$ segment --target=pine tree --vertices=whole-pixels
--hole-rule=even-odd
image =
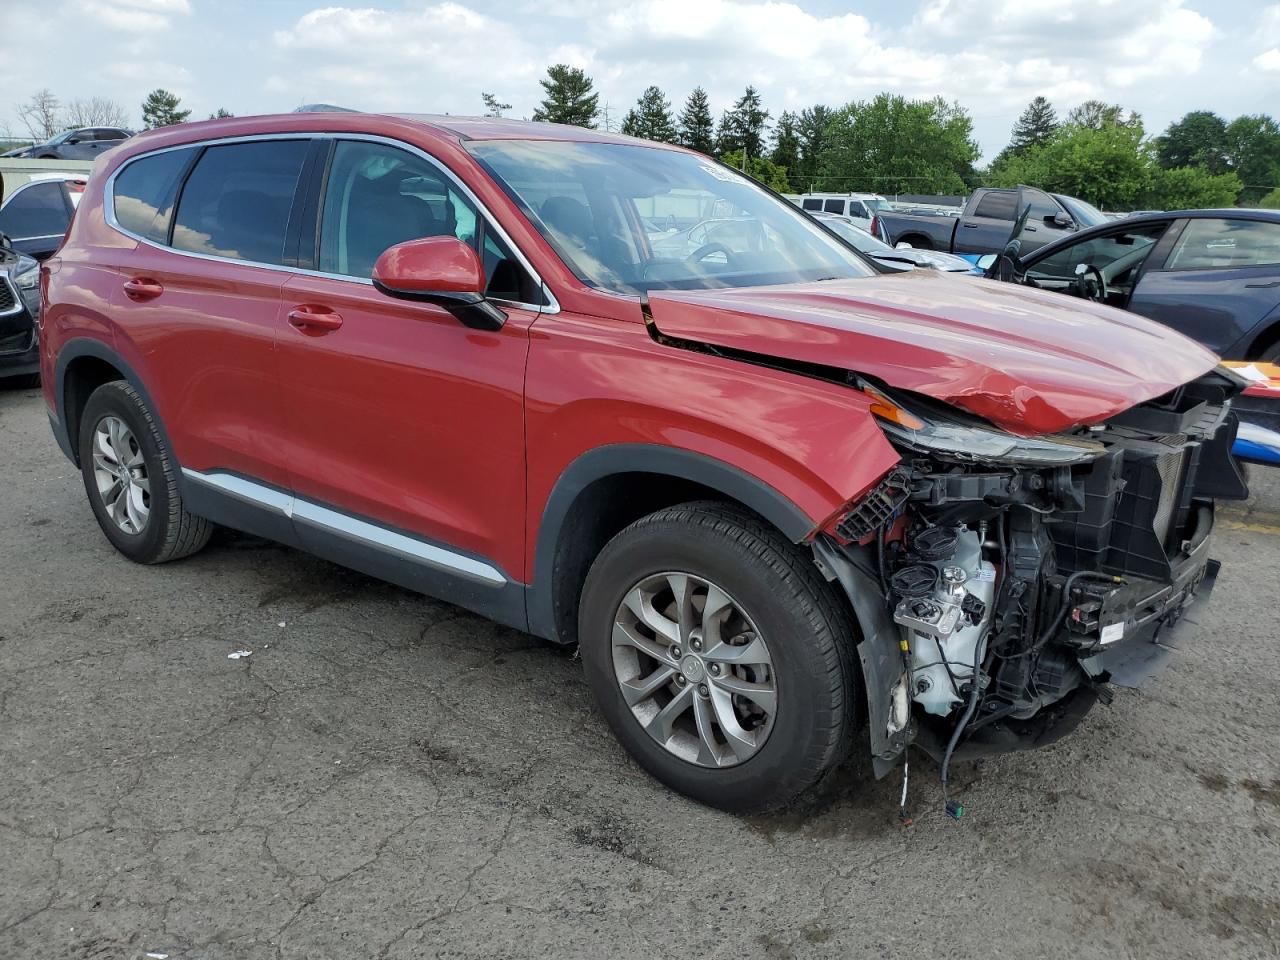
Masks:
[[[146,130],[185,122],[192,111],[179,109],[180,97],[163,89],[158,88],[148,95],[142,106],[143,123]]]
[[[823,154],[828,147],[828,127],[832,117],[832,110],[821,103],[802,111],[797,122],[797,135],[799,139],[799,160],[796,167],[788,169],[792,179],[801,189],[808,189],[817,175]]]
[[[713,122],[706,92],[700,87],[695,87],[688,97],[678,120],[678,142],[682,145],[705,154],[711,154],[715,147],[715,138]]]
[[[721,154],[744,149],[748,158],[762,156],[769,112],[763,108],[761,97],[753,86],[748,86],[743,95],[722,118],[723,138],[718,138],[717,148]]]
[[[672,117],[670,103],[659,87],[651,85],[645,89],[634,107],[625,116],[621,126],[621,133],[627,135],[660,142],[676,143],[677,133]]]
[[[784,111],[780,117],[774,133],[774,144],[769,158],[775,166],[783,168],[787,171],[794,171],[799,167],[800,149],[800,140],[798,130],[799,117],[791,111]]]
[[[481,97],[485,108],[484,116],[488,117],[499,118],[503,117],[506,110],[511,109],[512,105],[509,103],[500,102],[496,95],[482,91]]]
[[[532,117],[536,121],[559,123],[594,128],[594,122],[599,113],[598,94],[593,91],[593,83],[583,70],[563,64],[557,64],[548,68],[547,77],[540,81],[546,95]]]
[[[1059,126],[1055,110],[1045,97],[1038,96],[1030,102],[1013,127],[1009,150],[1012,155],[1020,155],[1033,147],[1042,147],[1050,141]]]
[[[215,119],[230,118],[234,117],[234,114],[224,108],[220,108],[214,113],[210,114],[209,119]]]
[[[735,120],[727,111],[721,117],[716,129],[714,137],[714,152],[717,157],[722,157],[730,153],[741,153],[741,147],[737,139],[737,132]]]

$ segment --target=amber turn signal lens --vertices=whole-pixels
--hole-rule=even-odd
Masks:
[[[875,416],[911,430],[921,430],[924,426],[924,422],[914,415],[899,406],[879,392],[864,385],[861,390],[872,401],[870,411]]]

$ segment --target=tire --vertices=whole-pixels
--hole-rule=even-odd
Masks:
[[[1275,364],[1280,365],[1280,341],[1277,341],[1262,350],[1257,359],[1260,362]]]
[[[80,419],[78,450],[86,493],[98,523],[113,546],[129,559],[139,563],[154,564],[182,558],[200,550],[208,541],[214,525],[185,511],[176,482],[177,467],[162,438],[155,418],[135,389],[123,380],[100,385],[89,397]],[[118,479],[104,492],[102,487],[113,473],[122,476],[121,467],[131,476],[127,483]],[[111,429],[121,424],[115,435],[116,445],[111,447]],[[118,448],[132,453],[104,453]],[[107,502],[114,502],[119,508],[113,512]],[[104,440],[98,439],[100,427]]]
[[[623,746],[649,773],[668,786],[700,802],[735,813],[757,813],[785,807],[817,784],[844,756],[860,711],[856,669],[853,664],[856,629],[841,599],[821,576],[809,555],[746,509],[714,502],[696,502],[661,510],[628,526],[606,545],[587,574],[579,612],[580,652],[598,706]],[[707,639],[704,660],[686,667],[700,628],[687,632],[667,618],[686,643],[679,662],[667,644],[649,645],[668,659],[633,652],[630,641],[615,643],[615,622],[627,621],[624,630],[662,638],[634,616],[635,604],[623,602],[660,587],[668,573],[682,581],[718,588],[735,609],[714,632],[751,627],[728,643]],[[728,708],[722,684],[740,684],[743,669],[757,690],[773,684],[774,708],[771,715],[752,700],[730,695]],[[752,635],[765,642],[768,667],[718,666],[715,657],[752,648]],[[671,682],[657,688],[651,702],[629,703],[623,692],[623,671],[631,677],[633,696],[665,670],[677,671]],[[683,691],[689,703],[666,742],[659,718]],[[722,715],[734,726],[743,710],[751,714],[742,725],[755,745],[725,736]],[[695,595],[690,621],[706,627],[707,598],[698,609],[696,585],[685,592]],[[701,722],[714,714],[711,742],[719,732],[727,744],[707,743]],[[671,593],[656,593],[645,610],[654,613]],[[676,685],[683,674],[692,681]]]

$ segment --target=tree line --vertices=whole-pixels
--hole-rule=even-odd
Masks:
[[[131,128],[127,108],[115,100],[99,97],[73,99],[64,103],[48,89],[41,89],[16,107],[16,114],[31,143],[42,143],[67,130],[89,127]],[[150,92],[141,105],[142,129],[150,129],[185,122],[190,118],[191,110],[181,108],[181,98],[166,90],[159,88]],[[7,129],[0,140],[15,144],[22,142]],[[220,108],[209,119],[233,116],[230,112]]]
[[[972,119],[964,106],[939,98],[915,100],[887,93],[837,107],[819,104],[773,117],[752,85],[715,122],[705,90],[695,87],[677,113],[663,89],[649,85],[622,118],[619,132],[651,140],[680,144],[721,159],[783,192],[863,191],[887,194],[963,194],[979,186],[1029,185],[1075,196],[1107,209],[1260,205],[1280,208],[1280,127],[1270,115],[1245,115],[1228,121],[1209,111],[1191,111],[1158,136],[1147,135],[1140,115],[1119,105],[1091,99],[1075,107],[1061,121],[1049,100],[1037,96],[1014,124],[1010,142],[985,169],[978,166],[980,150],[972,134]],[[592,80],[580,69],[557,63],[540,82],[545,94],[532,119],[596,127],[603,115]],[[500,116],[509,106],[487,92],[483,97],[487,115]]]

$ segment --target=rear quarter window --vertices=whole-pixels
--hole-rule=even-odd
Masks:
[[[1017,204],[1016,194],[1010,190],[1006,192],[991,192],[982,197],[974,214],[977,217],[1011,221],[1015,219]]]
[[[64,234],[71,218],[61,181],[37,182],[16,192],[0,210],[0,232],[14,239],[54,236]]]
[[[180,178],[195,152],[195,148],[187,148],[142,157],[127,164],[114,179],[112,207],[117,224],[126,231],[159,243],[167,243],[174,200]]]
[[[1189,220],[1171,255],[1166,270],[1194,270],[1279,265],[1280,261],[1280,223],[1260,221],[1205,218]]]

